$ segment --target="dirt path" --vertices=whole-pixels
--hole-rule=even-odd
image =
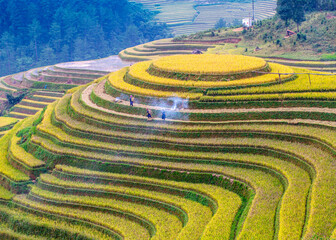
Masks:
[[[212,113],[229,113],[252,112],[293,112],[297,111],[304,112],[319,112],[336,113],[336,109],[322,108],[274,108],[270,109],[266,108],[255,108],[251,109],[188,109],[178,110],[181,112],[189,113],[193,112]],[[117,100],[115,98],[105,93],[104,88],[105,81],[103,81],[98,84],[93,84],[89,86],[83,91],[82,95],[82,99],[87,105],[91,107],[107,113],[116,114],[122,116],[134,118],[139,119],[147,119],[147,117],[143,116],[119,112],[104,108],[97,105],[90,100],[90,95],[93,90],[103,99],[112,102]],[[193,121],[173,119],[168,119],[165,121],[189,123],[205,123],[209,124],[228,123],[246,122],[257,123],[267,122],[297,124],[301,123],[319,125],[327,126],[336,127],[336,122],[328,121],[322,121],[306,119],[276,119],[258,120],[218,121],[209,122],[207,121]],[[148,108],[158,110],[163,110],[159,107],[141,104],[134,104],[137,106],[145,109]],[[129,105],[129,101],[125,101],[121,100],[118,104]],[[159,118],[155,118],[155,120],[162,120]]]
[[[213,109],[179,109],[178,112],[193,113],[236,113],[259,112],[308,112],[331,113],[336,113],[336,108],[327,108],[307,107],[281,107],[277,108],[245,108],[233,109],[229,108]],[[112,96],[105,93],[104,87],[106,80],[100,82],[95,91],[97,95],[104,99],[108,101],[115,101],[116,99]],[[148,108],[158,110],[162,110],[162,107],[142,104],[137,103],[136,106],[143,108]],[[129,105],[129,101],[122,101],[118,104]]]

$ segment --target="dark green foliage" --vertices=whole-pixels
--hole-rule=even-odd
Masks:
[[[242,23],[240,19],[235,18],[233,21],[232,26],[234,27],[238,27],[242,25]]]
[[[11,105],[9,106],[13,106],[20,102],[24,97],[25,97],[26,93],[22,93],[17,96],[16,97],[11,94],[7,94],[6,96],[9,104]]]
[[[222,18],[220,18],[216,23],[214,27],[216,28],[214,29],[218,29],[226,27],[227,25],[226,21]]]
[[[336,1],[332,0],[278,0],[277,3],[277,8],[276,10],[281,19],[285,21],[287,27],[289,25],[289,21],[292,20],[297,24],[297,30],[299,33],[299,26],[304,20],[305,22],[305,12],[308,11],[315,11],[322,10],[331,11],[336,10]],[[323,24],[323,22],[320,23]]]
[[[292,19],[297,25],[297,30],[299,33],[299,27],[304,20],[305,22],[305,14],[304,5],[305,1],[303,0],[295,0],[295,2],[294,6]]]
[[[292,20],[297,24],[298,32],[299,30],[299,26],[305,19],[305,2],[302,0],[278,0],[277,5],[277,12],[282,20],[286,22],[286,27],[288,27],[290,19],[291,20]]]
[[[302,33],[298,33],[297,36],[297,40],[299,40],[303,41],[307,40],[307,39],[306,35]]]
[[[20,144],[23,144],[23,146],[21,147],[25,148],[31,137],[36,131],[36,127],[43,119],[44,113],[46,109],[47,108],[44,108],[39,117],[33,122],[32,126],[27,127],[19,131],[18,131],[16,135],[19,137],[21,137]]]
[[[0,20],[0,76],[33,68],[67,61],[95,59],[118,53],[122,49],[145,42],[167,37],[170,35],[166,26],[153,21],[154,14],[142,8],[139,4],[131,3],[126,0],[96,0],[90,1],[64,0],[58,1],[44,0],[38,1],[9,0],[0,2],[1,15]]]
[[[289,25],[289,21],[291,20],[293,16],[294,0],[278,0],[277,5],[277,12],[282,20],[285,21],[287,27]]]
[[[298,2],[301,2],[303,7],[305,11],[315,11],[324,10],[331,11],[336,10],[336,2],[333,0],[306,0],[304,1],[298,0]],[[283,1],[285,2],[287,0]]]

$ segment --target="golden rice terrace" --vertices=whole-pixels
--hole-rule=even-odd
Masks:
[[[2,239],[167,239],[194,240],[235,239],[241,240],[262,239],[336,239],[336,101],[336,75],[322,75],[317,72],[270,63],[257,58],[229,55],[204,55],[171,56],[137,63],[82,86],[69,90],[65,96],[48,106],[43,111],[18,123],[0,139],[0,191],[0,235]]]

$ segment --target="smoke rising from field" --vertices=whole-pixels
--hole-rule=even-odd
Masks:
[[[163,111],[165,111],[167,116],[167,119],[179,119],[179,115],[180,110],[187,109],[188,109],[189,105],[189,101],[188,99],[184,99],[177,97],[169,97],[171,98],[159,99],[158,99],[152,102],[151,103],[150,105],[158,107]]]

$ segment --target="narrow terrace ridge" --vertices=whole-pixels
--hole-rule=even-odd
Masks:
[[[181,239],[274,239],[289,240],[309,239],[315,235],[330,238],[335,231],[336,189],[335,164],[336,134],[334,99],[332,95],[336,90],[330,77],[309,77],[300,75],[286,82],[232,89],[222,88],[203,91],[202,87],[193,89],[200,96],[204,96],[211,90],[211,95],[206,95],[208,103],[196,98],[188,100],[191,106],[175,110],[182,116],[194,116],[190,119],[177,117],[165,120],[158,117],[162,109],[151,100],[168,101],[168,96],[174,96],[176,89],[183,93],[184,88],[166,88],[164,84],[157,90],[148,84],[133,86],[131,80],[125,78],[126,69],[110,75],[120,74],[120,78],[101,77],[93,83],[70,90],[59,100],[50,105],[43,111],[22,121],[10,132],[1,139],[0,170],[2,175],[25,180],[25,186],[20,191],[29,193],[23,195],[11,194],[8,190],[12,189],[9,181],[0,182],[7,190],[3,193],[3,201],[12,203],[0,211],[13,214],[17,208],[28,215],[51,216],[61,222],[69,221],[83,226],[82,235],[95,230],[89,239]],[[55,100],[60,96],[50,91],[44,92],[40,91],[33,97],[17,107],[28,107],[39,99],[44,103]],[[277,105],[282,92],[291,91],[299,89],[285,107]],[[239,81],[246,78],[255,64],[250,63],[242,76],[229,75]],[[234,102],[222,101],[226,96],[243,97],[243,101]],[[154,111],[154,121],[143,116],[148,108]],[[79,233],[74,229],[61,232],[68,236]],[[254,100],[255,92],[266,97],[258,101]],[[135,93],[134,106],[130,104],[130,92]],[[48,232],[51,223],[45,225],[41,229]],[[92,63],[87,62],[76,66],[84,68]],[[63,229],[62,224],[57,222],[54,229]],[[68,64],[70,70],[61,72],[78,73]],[[185,76],[179,75],[178,81],[186,82]],[[315,91],[308,98],[305,94],[310,89]],[[34,230],[35,221],[29,221],[29,226]],[[197,81],[202,85],[207,79]],[[197,72],[193,66],[189,70]],[[165,106],[174,106],[169,102]],[[0,219],[0,225],[6,221]],[[251,91],[251,95],[245,93]]]
[[[276,107],[274,108],[250,108],[242,109],[244,108],[235,109],[229,108],[231,109],[179,109],[175,111],[186,113],[194,113],[192,112],[201,113],[237,113],[260,112],[308,112],[329,113],[336,114],[336,108],[328,108],[306,107]],[[107,101],[113,102],[117,102],[122,105],[129,106],[129,102],[118,99],[118,100],[114,97],[104,92],[104,87],[107,80],[103,80],[97,85],[90,85],[83,91],[82,96],[82,100],[88,105],[105,112],[118,113],[115,111],[100,107],[93,102],[90,97],[93,90],[98,94],[98,96]],[[304,122],[317,123],[326,124],[330,126],[336,126],[336,123],[332,122],[325,121],[317,121],[311,120],[298,119],[294,120],[286,120],[293,123]],[[166,110],[161,107],[150,105],[135,103],[135,106],[145,109],[149,108],[157,110]],[[129,114],[117,112],[121,115],[131,117],[131,116],[135,117],[137,116],[133,114]],[[185,120],[171,119],[172,120],[167,119],[169,121],[183,121]],[[137,117],[142,119],[146,117],[144,117]]]

